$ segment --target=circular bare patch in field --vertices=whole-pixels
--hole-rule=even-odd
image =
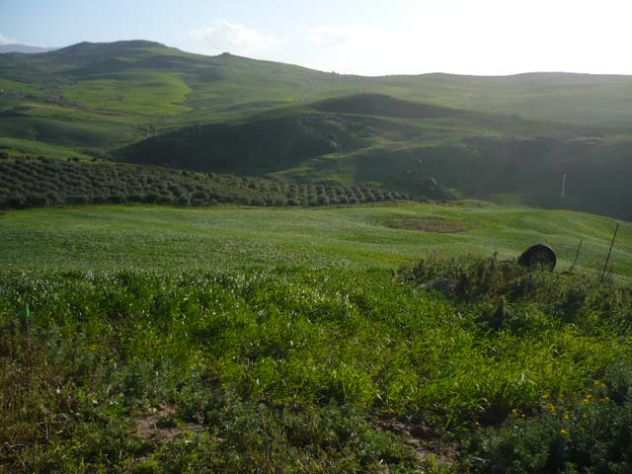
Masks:
[[[469,228],[464,222],[435,216],[402,216],[400,217],[392,217],[385,220],[383,224],[389,228],[411,230],[420,232],[443,233],[458,233],[467,231]]]

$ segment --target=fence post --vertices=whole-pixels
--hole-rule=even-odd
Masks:
[[[583,240],[582,238],[579,242],[576,252],[575,258],[573,263],[569,271],[572,273],[574,270],[578,262],[583,245]]]
[[[601,279],[602,283],[604,281],[612,254],[613,249],[616,239],[620,226],[619,222],[618,224],[617,222],[616,226],[610,246],[609,251],[607,256],[602,274]]]

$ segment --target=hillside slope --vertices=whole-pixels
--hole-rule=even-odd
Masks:
[[[598,76],[563,74],[533,74],[504,77],[473,77],[436,74],[367,78],[326,73],[290,65],[249,59],[226,54],[214,57],[195,55],[147,41],[127,41],[107,44],[83,43],[42,54],[4,54],[0,56],[0,146],[10,146],[19,150],[31,143],[45,143],[93,153],[129,144],[164,131],[189,125],[230,120],[278,107],[303,104],[328,98],[361,93],[384,94],[406,100],[488,113],[510,114],[530,119],[572,123],[586,126],[629,127],[632,123],[632,78],[625,76]]]
[[[258,114],[250,119],[188,128],[151,138],[117,151],[118,158],[136,163],[188,168],[199,171],[243,174],[272,175],[294,181],[353,185],[371,183],[424,198],[445,199],[455,195],[488,199],[499,199],[539,206],[572,208],[632,219],[631,192],[628,184],[632,178],[632,143],[598,130],[523,120],[515,117],[498,116],[409,102],[382,95],[363,94],[316,102],[307,106],[289,108]],[[564,173],[568,183],[566,197],[561,198],[561,184]]]

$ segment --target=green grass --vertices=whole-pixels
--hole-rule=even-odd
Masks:
[[[28,156],[45,156],[53,158],[81,158],[88,159],[90,156],[73,149],[53,144],[16,138],[12,138],[0,137],[0,148],[5,150],[12,156],[30,155]]]
[[[613,257],[612,277],[600,284],[598,277],[615,221],[582,213],[499,206],[471,201],[449,205],[401,204],[312,209],[224,207],[188,209],[153,206],[86,206],[1,212],[0,218],[0,472],[152,472],[343,472],[516,473],[627,472],[632,463],[627,454],[632,406],[626,396],[632,388],[629,310],[632,294],[626,286],[632,274],[632,225],[623,222]],[[541,240],[555,246],[561,259],[557,273],[530,273],[505,259],[512,260],[526,247]],[[579,238],[585,242],[576,272],[567,275]]]
[[[391,205],[325,209],[285,209],[222,207],[209,209],[184,209],[160,207],[114,206],[85,207],[7,212],[0,219],[0,239],[3,243],[0,264],[5,268],[34,271],[57,270],[124,270],[128,269],[181,271],[195,269],[223,271],[229,269],[289,267],[368,269],[373,268],[394,268],[433,253],[449,256],[470,254],[488,256],[497,251],[501,257],[516,257],[529,245],[545,240],[559,251],[561,269],[571,266],[580,239],[585,240],[579,266],[597,272],[604,260],[614,227],[614,220],[580,213],[467,204],[444,206],[424,204]],[[441,217],[467,226],[467,231],[454,233],[434,233],[392,228],[387,225],[391,218],[423,218],[429,216]],[[614,272],[632,277],[632,255],[628,249],[632,238],[632,227],[624,223],[613,258]]]
[[[158,73],[154,71],[138,71],[111,79],[87,80],[66,89],[65,94],[70,100],[89,104],[98,110],[152,117],[158,114],[171,115],[181,114],[191,110],[183,105],[191,90],[178,74]],[[125,82],[125,87],[121,87],[121,82]]]

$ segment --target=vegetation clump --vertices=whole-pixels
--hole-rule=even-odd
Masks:
[[[318,472],[328,471],[411,472],[423,467],[431,472],[573,472],[574,465],[599,473],[606,462],[624,472],[631,467],[625,446],[631,435],[628,396],[632,380],[629,312],[631,291],[611,284],[598,286],[588,277],[525,272],[523,268],[496,260],[468,260],[444,262],[427,261],[394,281],[389,271],[306,270],[173,275],[160,273],[46,273],[39,276],[4,272],[0,281],[0,384],[3,388],[0,410],[0,465],[11,472],[91,471],[155,472],[159,470],[205,472],[289,471]],[[418,283],[442,274],[461,275],[461,288],[444,295],[418,287]]]
[[[576,394],[563,396],[557,391],[541,393],[539,406],[519,407],[496,399],[494,409],[486,412],[479,420],[483,428],[472,432],[464,444],[462,454],[463,469],[469,472],[495,473],[504,472],[517,473],[626,472],[632,468],[632,459],[628,454],[632,432],[629,421],[632,413],[632,369],[629,364],[629,346],[620,359],[614,360],[585,381],[585,387]],[[472,323],[486,333],[501,337],[527,339],[535,333],[550,341],[553,334],[561,333],[627,341],[630,334],[630,308],[632,304],[632,289],[609,282],[601,283],[593,277],[582,274],[562,274],[545,271],[531,271],[513,262],[490,259],[429,259],[401,272],[399,277],[408,284],[420,285],[424,289],[439,290],[466,313],[475,313]],[[549,364],[563,356],[564,348],[552,348]],[[494,355],[488,363],[501,363]],[[523,387],[528,392],[533,387]]]

